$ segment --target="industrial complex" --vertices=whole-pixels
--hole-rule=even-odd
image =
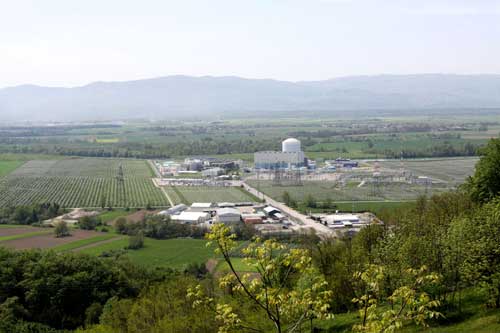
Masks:
[[[292,138],[288,138],[282,142],[282,151],[266,151],[256,152],[254,155],[254,159],[255,169],[262,169],[271,170],[278,169],[286,169],[307,167],[308,163],[304,153],[301,148],[301,143],[299,140]]]

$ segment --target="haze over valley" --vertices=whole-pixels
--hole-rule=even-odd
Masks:
[[[153,119],[176,119],[202,116],[208,118],[216,116],[226,118],[256,116],[314,116],[319,114],[323,116],[378,116],[411,113],[417,110],[424,113],[435,114],[455,112],[462,113],[491,113],[500,108],[500,75],[467,75],[422,74],[418,75],[389,75],[345,77],[321,81],[304,81],[294,82],[234,77],[212,77],[170,76],[141,80],[118,82],[96,82],[84,86],[68,88],[25,85],[0,89],[0,121],[84,121],[146,118]]]

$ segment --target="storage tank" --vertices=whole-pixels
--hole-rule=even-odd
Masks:
[[[282,151],[285,152],[300,152],[301,150],[301,142],[298,140],[294,138],[288,138],[282,142]]]

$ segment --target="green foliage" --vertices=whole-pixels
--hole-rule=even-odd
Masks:
[[[57,222],[54,229],[54,234],[56,238],[71,236],[71,234],[67,224],[65,221],[59,221],[61,222]]]
[[[387,299],[391,305],[391,309],[381,309],[380,304],[383,295],[382,290],[385,277],[383,266],[370,265],[364,272],[357,272],[353,275],[361,284],[360,290],[364,290],[362,294],[352,300],[360,307],[359,312],[363,322],[354,326],[352,330],[356,332],[379,333],[393,332],[410,322],[423,326],[427,326],[427,320],[437,318],[442,315],[433,309],[437,308],[440,304],[439,300],[432,299],[429,294],[425,291],[425,287],[430,284],[436,284],[439,280],[439,276],[433,273],[427,273],[427,268],[424,266],[419,269],[407,269],[402,272],[402,279],[409,284],[399,286]]]
[[[500,139],[495,138],[490,140],[488,144],[483,151],[484,155],[477,164],[475,173],[468,181],[467,186],[471,196],[476,202],[486,202],[500,194]]]
[[[29,206],[7,207],[1,210],[0,211],[0,224],[31,224],[50,219],[59,215],[63,212],[62,208],[58,204],[54,203],[46,203],[42,204],[38,204]]]
[[[99,217],[91,216],[85,216],[81,218],[80,218],[78,222],[80,229],[87,230],[95,230],[97,226],[101,225],[102,223]]]
[[[118,260],[103,260],[95,257],[71,253],[57,253],[50,251],[22,251],[16,252],[0,248],[0,306],[0,316],[4,319],[0,323],[11,322],[15,324],[21,321],[30,322],[56,329],[73,329],[83,324],[86,319],[95,318],[98,312],[96,303],[103,305],[113,296],[122,297],[132,297],[138,295],[139,291],[148,283],[163,279],[159,272],[154,274],[140,269],[129,262],[122,259]],[[15,330],[10,332],[21,332],[21,330]],[[28,332],[39,332],[35,330]]]
[[[247,274],[240,275],[235,270],[229,253],[236,247],[235,236],[230,234],[230,229],[222,224],[217,224],[206,237],[216,245],[216,253],[222,255],[230,269],[230,273],[220,279],[219,284],[220,288],[229,290],[230,294],[236,294],[249,300],[274,326],[276,332],[294,332],[304,321],[328,317],[329,301],[332,296],[323,277],[316,269],[312,263],[312,259],[306,250],[297,248],[288,249],[283,245],[274,240],[267,240],[263,242],[257,239],[243,250],[248,265],[254,267],[258,273],[258,277]],[[230,303],[218,301],[205,295],[200,285],[190,290],[189,294],[195,301],[195,306],[214,310],[215,316],[220,325],[218,332],[224,333],[236,330],[258,329],[259,323],[249,321],[236,311]]]
[[[130,236],[129,239],[129,243],[127,247],[127,249],[133,250],[137,250],[144,247],[144,235],[142,231],[140,231],[135,234]]]
[[[470,216],[455,220],[451,228],[449,236],[451,248],[450,253],[452,260],[450,266],[456,265],[457,269],[456,275],[456,279],[467,285],[475,285],[481,287],[488,297],[488,305],[498,308],[500,308],[500,201],[498,198],[476,210],[474,214]]]
[[[105,305],[99,326],[90,327],[89,329],[76,331],[82,333],[114,332],[119,333],[152,332],[188,332],[211,333],[217,330],[215,319],[211,312],[202,309],[194,310],[191,302],[187,297],[187,290],[197,282],[191,278],[183,276],[172,278],[167,282],[153,286],[142,293],[140,297],[135,300],[112,298]]]

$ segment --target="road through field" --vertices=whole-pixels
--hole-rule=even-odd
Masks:
[[[242,184],[247,191],[259,198],[264,199],[266,203],[275,207],[281,210],[285,214],[302,223],[302,225],[298,228],[311,228],[315,230],[319,236],[335,236],[336,234],[333,230],[313,220],[307,216],[289,207],[282,203],[275,200],[261,192],[255,189],[244,182]]]
[[[157,178],[152,179],[153,182],[156,187],[159,188],[167,199],[171,207],[174,207],[175,205],[175,204],[167,192],[163,187],[158,184]]]

